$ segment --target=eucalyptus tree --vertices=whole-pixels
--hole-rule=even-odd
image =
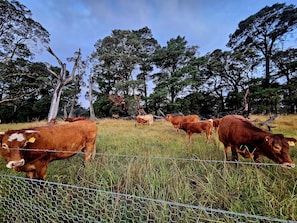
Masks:
[[[180,109],[177,103],[176,105],[176,100],[180,95],[181,97],[183,92],[189,85],[189,79],[190,73],[195,73],[195,67],[192,66],[191,62],[195,57],[197,53],[197,46],[187,46],[187,42],[185,37],[177,36],[177,38],[173,38],[168,41],[167,45],[155,51],[154,55],[152,56],[152,60],[155,64],[159,71],[159,72],[152,74],[151,77],[156,86],[154,90],[162,91],[162,96],[166,92],[169,103],[169,112],[176,112]],[[158,96],[158,93],[154,94]]]
[[[55,81],[54,91],[52,96],[51,105],[49,111],[48,117],[48,121],[49,123],[52,118],[56,118],[58,113],[61,96],[63,88],[67,85],[72,82],[75,76],[76,72],[76,71],[79,66],[81,55],[80,49],[77,53],[76,51],[76,56],[74,60],[74,64],[70,75],[67,71],[66,67],[66,63],[63,63],[49,47],[48,49],[47,49],[50,54],[55,57],[59,64],[61,68],[59,74],[54,70],[49,67],[48,66],[48,71],[55,77],[56,83]]]
[[[76,70],[77,70],[76,74],[73,79],[69,84],[65,86],[65,89],[62,96],[62,100],[64,100],[65,101],[64,106],[65,106],[64,113],[65,118],[68,117],[74,117],[75,115],[75,108],[79,107],[78,102],[79,95],[81,92],[81,88],[85,86],[87,86],[86,85],[83,79],[86,73],[87,61],[83,61],[79,59]],[[76,55],[73,57],[67,58],[67,61],[70,62],[76,63],[77,57],[80,52],[76,52]],[[69,110],[68,114],[67,115],[67,110]],[[67,95],[67,97],[64,96]]]
[[[0,3],[0,61],[8,61],[13,59],[16,57],[27,58],[31,59],[34,55],[36,51],[41,50],[45,46],[47,46],[50,40],[48,31],[39,23],[31,18],[32,15],[30,10],[28,10],[25,6],[14,0],[10,1],[5,0],[1,0]]]
[[[297,26],[297,9],[295,5],[287,5],[284,3],[277,3],[273,5],[265,7],[258,12],[250,16],[246,19],[240,22],[235,32],[230,35],[227,45],[234,50],[246,53],[246,52],[253,51],[264,60],[265,70],[264,87],[269,89],[271,82],[272,75],[271,72],[271,60],[274,54],[281,48],[286,46],[286,41],[291,37],[292,37]]]

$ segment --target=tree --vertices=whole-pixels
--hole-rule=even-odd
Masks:
[[[207,55],[207,62],[205,66],[204,75],[205,80],[204,85],[204,90],[208,92],[217,99],[217,110],[224,112],[226,109],[231,110],[238,110],[243,107],[242,103],[243,99],[243,93],[248,86],[246,84],[253,69],[253,67],[248,59],[243,54],[239,52],[229,51],[223,51],[218,49]]]
[[[175,103],[177,98],[189,84],[190,77],[190,73],[195,73],[195,67],[191,66],[190,62],[194,59],[197,52],[197,46],[188,47],[187,42],[184,37],[178,36],[176,39],[171,39],[167,42],[167,46],[161,48],[155,51],[154,55],[152,56],[152,60],[160,71],[152,75],[151,77],[156,85],[155,90],[163,91],[162,95],[164,95],[164,91],[166,91],[169,102],[169,107],[170,112],[175,112],[179,109],[177,104]]]
[[[89,107],[90,113],[90,118],[91,120],[95,120],[96,118],[94,109],[93,104],[93,86],[92,75],[89,75],[88,82],[89,89],[88,96],[89,94],[89,99],[90,109]]]
[[[160,48],[160,47],[156,39],[154,39],[150,29],[147,27],[145,27],[139,30],[133,31],[138,37],[139,45],[139,50],[137,51],[139,59],[139,68],[140,72],[137,76],[137,80],[139,80],[139,84],[137,90],[139,92],[139,96],[143,98],[145,102],[144,106],[148,111],[148,83],[149,75],[153,70],[153,65],[151,60],[152,56],[156,50]],[[138,103],[139,105],[139,100]]]
[[[31,11],[17,1],[13,0],[12,1],[2,0],[0,3],[0,61],[8,61],[13,59],[14,57],[31,58],[34,56],[34,51],[38,50],[42,46],[47,46],[50,40],[48,31],[44,28],[37,22],[31,18]]]
[[[4,63],[0,63],[0,92],[1,116],[2,119],[8,121],[16,121],[14,122],[32,120],[32,118],[44,118],[43,110],[47,103],[47,93],[50,87],[49,82],[48,72],[45,65],[42,63],[33,63],[29,61],[22,59],[18,58],[18,59]],[[39,107],[39,102],[43,100],[43,107]]]
[[[157,41],[153,38],[150,30],[146,27],[139,30],[113,30],[111,35],[97,41],[95,45],[96,51],[92,55],[92,59],[97,58],[97,63],[93,66],[94,74],[94,79],[100,87],[100,91],[99,93],[120,95],[124,97],[127,102],[134,106],[129,106],[129,111],[125,111],[125,113],[133,113],[137,112],[137,107],[139,107],[139,95],[143,94],[147,96],[147,83],[146,83],[148,74],[152,69],[150,62],[149,57],[157,46]]]
[[[240,22],[236,31],[231,35],[228,43],[227,42],[227,46],[237,51],[246,52],[253,51],[264,59],[265,67],[265,76],[264,87],[269,89],[271,82],[271,59],[276,52],[283,44],[285,40],[289,37],[292,32],[297,26],[297,9],[293,4],[289,5],[276,3],[274,5],[265,7],[255,14],[250,16],[246,19]]]
[[[56,76],[56,84],[52,98],[48,117],[48,121],[49,123],[52,118],[56,118],[58,112],[61,94],[64,86],[65,86],[71,82],[74,78],[77,67],[78,68],[80,60],[81,55],[80,50],[75,54],[78,56],[76,56],[71,74],[68,74],[66,68],[66,63],[63,63],[54,53],[51,49],[52,48],[47,48],[48,52],[56,58],[61,67],[60,74],[58,74],[50,68],[48,68],[48,70],[55,78]]]
[[[297,49],[292,48],[290,49],[276,52],[272,58],[272,60],[278,69],[277,76],[275,77],[280,78],[284,78],[285,82],[283,85],[283,89],[284,99],[283,103],[287,106],[286,111],[290,113],[296,113],[297,111],[297,91],[296,87],[297,75]]]

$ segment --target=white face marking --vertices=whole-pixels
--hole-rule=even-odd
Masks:
[[[10,169],[13,168],[17,167],[24,166],[25,162],[25,161],[26,160],[22,159],[18,161],[9,161],[6,166],[6,167]]]
[[[17,141],[22,142],[24,139],[25,141],[24,135],[21,133],[14,133],[10,135],[8,139],[9,143],[10,142],[16,139]]]

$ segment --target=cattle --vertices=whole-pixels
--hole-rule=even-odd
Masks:
[[[181,129],[183,130],[188,134],[189,138],[189,142],[191,142],[193,132],[194,133],[200,133],[205,132],[206,136],[206,139],[207,143],[209,142],[212,135],[213,121],[212,119],[208,119],[210,120],[195,122],[184,122],[180,123],[179,129]]]
[[[146,115],[137,115],[136,119],[137,123],[142,124],[146,124],[146,123],[150,126],[153,124],[154,118],[152,114],[148,114]]]
[[[79,116],[81,117],[75,117],[73,118],[69,117],[64,120],[68,122],[73,122],[81,120],[85,120],[86,118],[83,116]]]
[[[179,129],[180,123],[185,122],[198,122],[200,120],[198,116],[198,115],[179,116],[171,115],[173,114],[169,114],[165,116],[166,121],[167,121],[171,122],[174,128],[176,128],[176,131],[180,130]]]
[[[112,114],[112,118],[115,119],[119,119],[120,115],[119,117],[119,114]]]
[[[97,132],[97,126],[92,120],[82,120],[77,122],[65,123],[58,125],[44,126],[34,127],[29,129],[11,130],[1,133],[1,146],[0,151],[2,156],[7,163],[6,167],[18,171],[25,172],[27,178],[38,179],[45,180],[46,176],[47,168],[50,162],[56,160],[60,160],[69,158],[79,152],[84,152],[84,159],[86,163],[95,155],[95,144]]]
[[[216,132],[218,128],[221,120],[221,118],[216,118],[214,119],[213,120],[213,126],[215,130]]]
[[[56,118],[52,118],[48,124],[51,125],[56,125],[57,123],[57,119]]]
[[[240,153],[243,157],[248,158],[252,158],[255,162],[259,163],[261,161],[259,159],[262,155],[266,157],[286,168],[294,168],[295,165],[291,158],[289,154],[289,146],[288,142],[291,138],[285,138],[283,134],[274,134],[265,131],[259,128],[254,125],[247,119],[242,116],[236,115],[227,115],[221,119],[218,131],[219,140],[224,144],[225,156],[227,160],[227,154],[230,146],[231,147],[232,157],[232,161],[238,161],[238,153]]]

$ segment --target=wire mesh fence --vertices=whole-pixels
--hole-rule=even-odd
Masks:
[[[52,182],[28,179],[20,177],[0,174],[0,196],[1,200],[0,207],[0,222],[6,223],[17,222],[80,222],[295,222],[288,220],[284,220],[262,216],[252,215],[190,205],[180,203],[148,198],[129,194],[116,193],[102,190],[71,185]]]

